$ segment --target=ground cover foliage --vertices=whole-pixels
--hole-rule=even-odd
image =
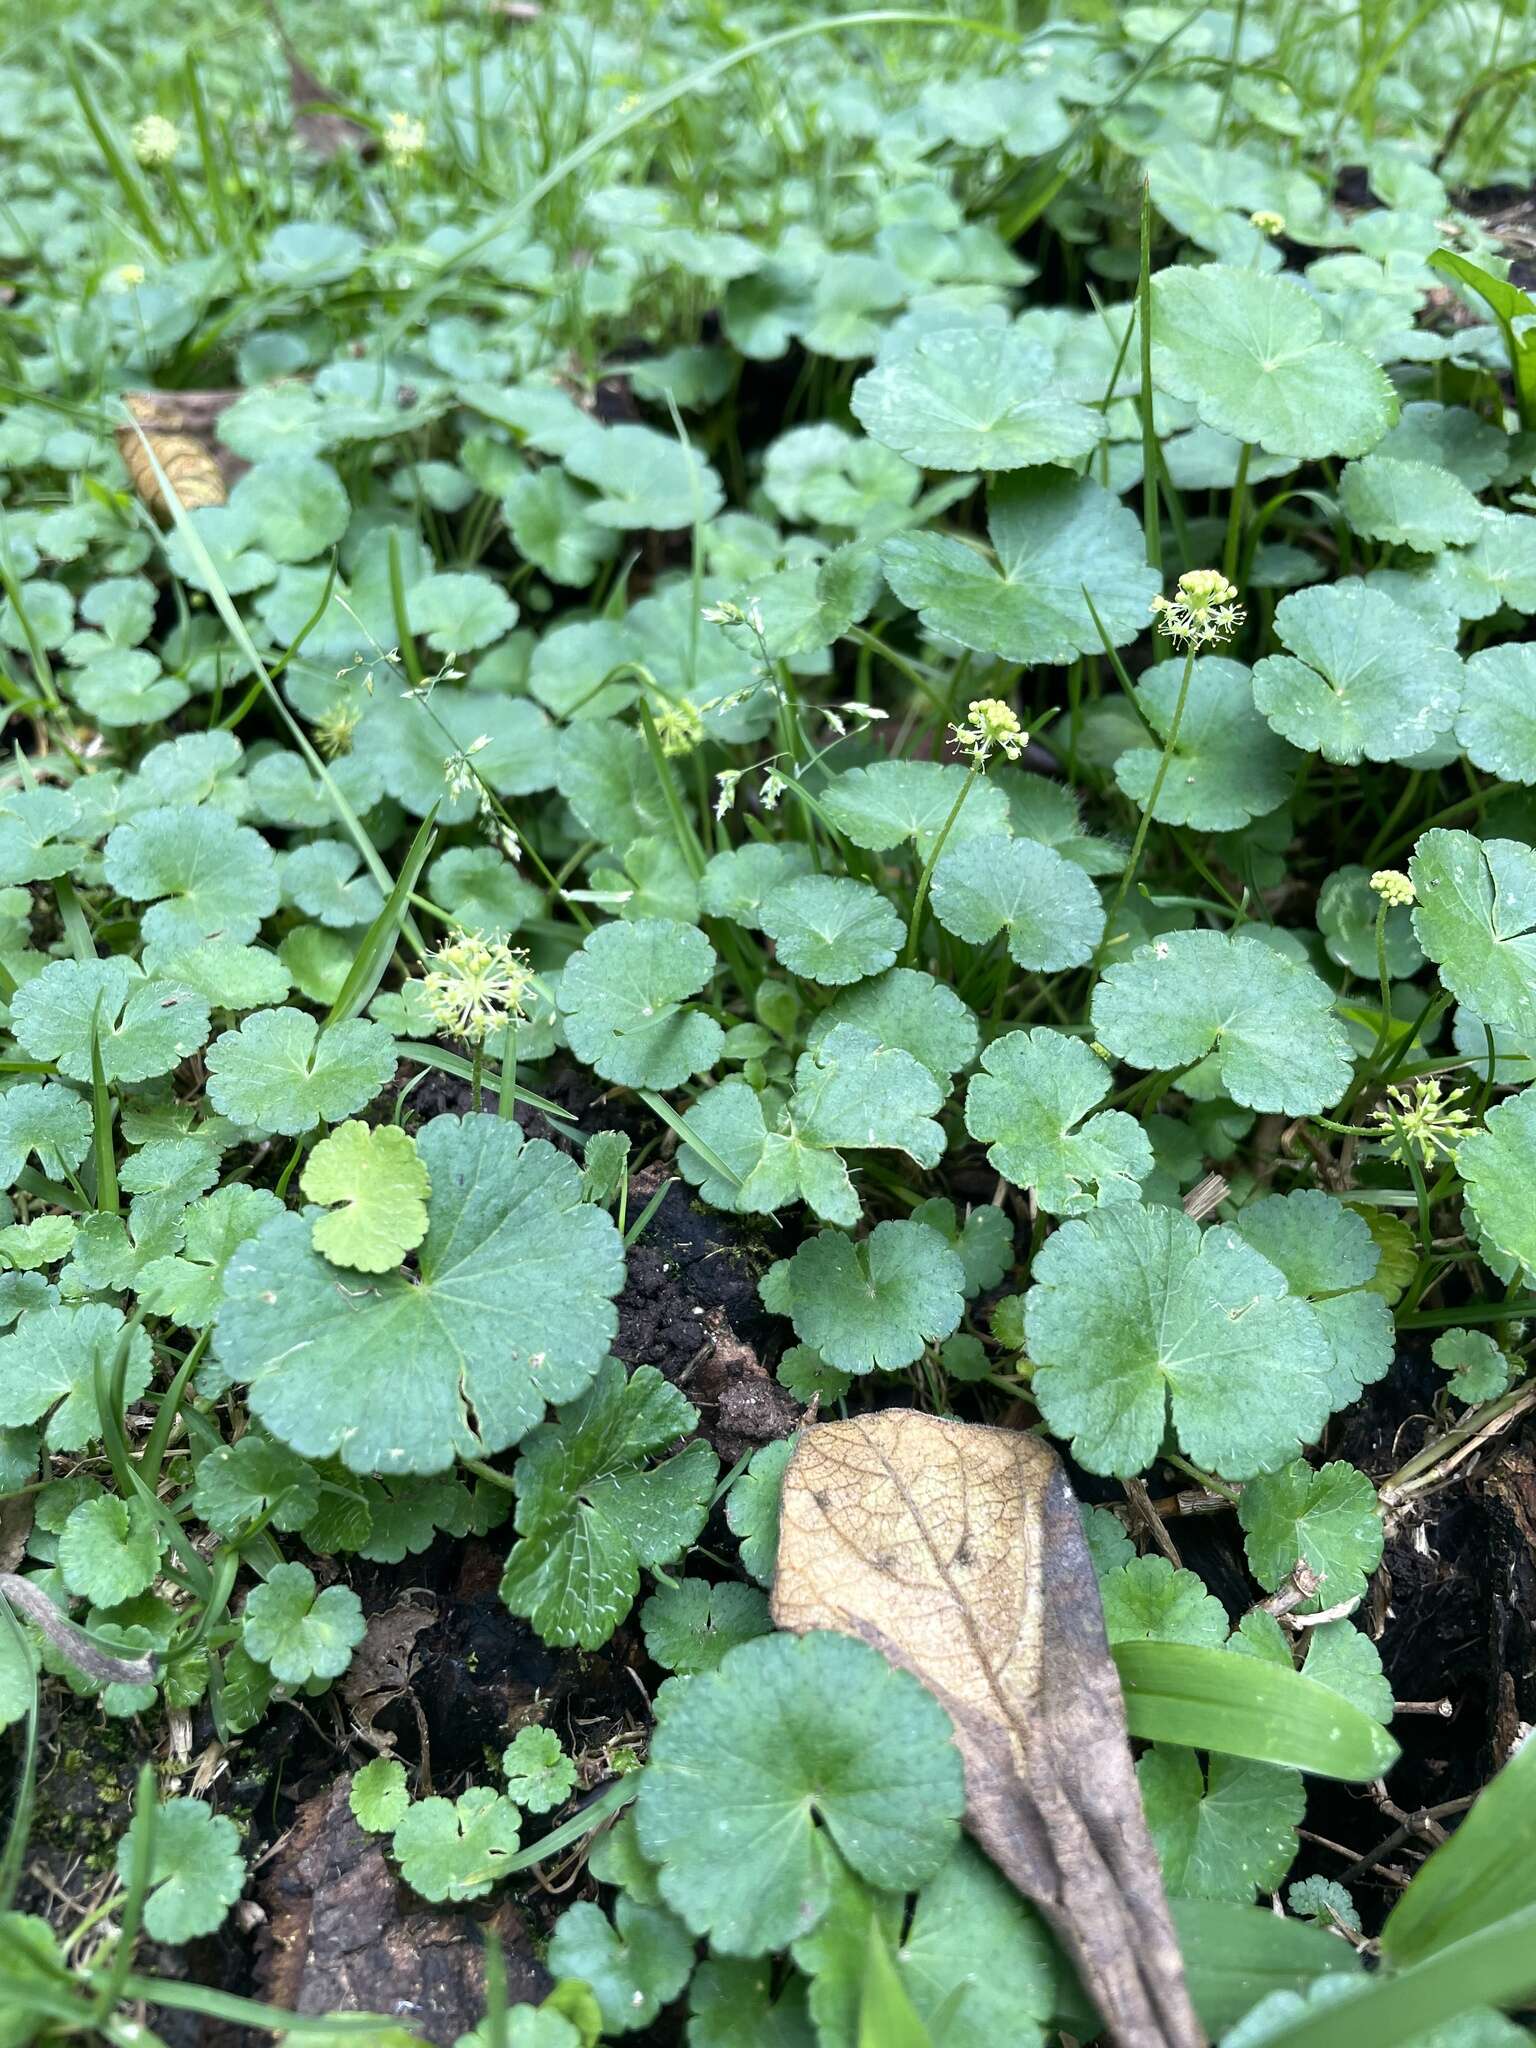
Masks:
[[[1531,1323],[1536,1287],[1536,323],[1532,16],[1518,5],[1028,6],[815,15],[801,6],[245,5],[33,11],[0,46],[0,679],[10,750],[0,793],[0,1568],[0,1707],[19,1787],[0,1868],[0,2040],[343,2039],[543,2048],[625,2039],[711,2048],[938,2048],[1093,2037],[1095,2022],[1045,1926],[961,1834],[959,1763],[942,1708],[861,1642],[771,1630],[778,1490],[799,1421],[896,1405],[1041,1432],[1071,1461],[1112,1641],[1220,1653],[1235,1699],[1284,1666],[1402,1742],[1401,1776],[1350,1791],[1236,1737],[1139,1743],[1137,1776],[1204,2026],[1226,2042],[1513,2048],[1533,1950]],[[333,1824],[397,1901],[491,1931],[460,2007],[291,2022],[253,1945],[253,1888],[294,1818],[279,1751],[298,1743],[304,1796],[353,1771]],[[408,1587],[459,1600],[542,1674],[515,1715],[431,1755],[405,1636],[395,1691],[362,1685]],[[99,1843],[47,1860],[48,1788],[78,1735],[145,1766]],[[1442,1656],[1476,1588],[1485,1642]],[[691,1244],[691,1297],[654,1246]]]

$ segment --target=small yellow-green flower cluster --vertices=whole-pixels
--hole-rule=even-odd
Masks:
[[[391,160],[397,163],[407,163],[422,154],[426,145],[426,128],[421,120],[398,110],[391,113],[382,136],[384,150]]]
[[[1390,1158],[1406,1163],[1408,1153],[1415,1152],[1426,1161],[1441,1153],[1451,1159],[1472,1118],[1468,1110],[1459,1106],[1467,1091],[1461,1087],[1443,1095],[1440,1077],[1430,1077],[1387,1090],[1387,1107],[1376,1108],[1372,1119],[1384,1129],[1384,1149]]]
[[[1159,596],[1152,599],[1151,608],[1165,637],[1189,647],[1217,644],[1231,637],[1245,620],[1246,613],[1236,602],[1238,591],[1219,570],[1190,570],[1179,577],[1174,598]]]
[[[685,755],[699,745],[704,736],[704,724],[699,710],[687,700],[663,702],[654,714],[654,727],[663,752],[667,756]]]
[[[180,133],[173,123],[158,114],[145,115],[134,125],[131,138],[133,153],[138,163],[146,169],[158,169],[170,164],[176,156],[180,143]]]
[[[323,712],[317,720],[314,729],[315,743],[327,758],[335,758],[349,751],[357,728],[361,720],[361,710],[347,703],[338,703]]]
[[[1390,908],[1403,908],[1411,905],[1417,900],[1413,881],[1400,870],[1382,869],[1374,872],[1369,879],[1369,887]]]
[[[1250,214],[1250,224],[1259,232],[1270,237],[1278,236],[1284,232],[1286,224],[1284,216],[1272,210],[1262,209]]]
[[[1000,751],[1010,761],[1017,760],[1029,738],[1012,709],[1004,701],[993,699],[977,699],[969,704],[965,720],[950,730],[956,750],[969,755],[974,765],[982,766],[994,751]]]
[[[126,292],[137,288],[145,282],[146,274],[144,268],[136,263],[128,262],[118,266],[108,274],[109,287],[118,292]]]
[[[456,1038],[479,1045],[510,1018],[522,1016],[524,1000],[534,979],[526,953],[486,939],[477,932],[460,932],[435,950],[422,984],[426,1004],[437,1026]]]

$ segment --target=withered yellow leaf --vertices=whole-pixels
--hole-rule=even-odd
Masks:
[[[1105,1639],[1097,1587],[1074,1498],[1056,1454],[1029,1434],[958,1423],[911,1411],[890,1410],[804,1430],[785,1476],[773,1614],[778,1626],[799,1632],[825,1628],[861,1637],[925,1683],[950,1713],[965,1764],[968,1827],[999,1867],[1051,1919],[1121,2048],[1194,2048],[1201,2041],[1134,1776],[1119,1685]]]
[[[194,432],[179,430],[200,414],[184,414],[176,404],[179,393],[128,392],[123,399],[136,424],[117,428],[116,443],[138,497],[158,517],[168,517],[169,512],[153,462],[157,462],[174,492],[187,509],[222,505],[228,500],[225,475],[208,442]]]

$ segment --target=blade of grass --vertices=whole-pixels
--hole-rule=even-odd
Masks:
[[[96,1174],[95,1203],[97,1213],[120,1214],[121,1202],[115,1168],[115,1152],[113,1138],[113,1103],[106,1081],[100,1047],[99,1021],[102,997],[98,994],[92,1018],[90,1043],[92,1078],[93,1151]]]
[[[325,1020],[323,1029],[357,1016],[375,994],[388,967],[407,916],[410,898],[435,842],[435,823],[438,806],[434,804],[416,833],[382,909],[368,929],[347,976]]]
[[[725,1180],[735,1189],[742,1185],[741,1176],[706,1142],[691,1128],[685,1116],[678,1113],[656,1092],[643,1089],[638,1091],[639,1099],[708,1165],[711,1171]]]

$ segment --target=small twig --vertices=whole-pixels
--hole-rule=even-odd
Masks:
[[[1286,1581],[1266,1600],[1260,1603],[1260,1609],[1277,1619],[1291,1615],[1293,1610],[1303,1601],[1315,1596],[1322,1582],[1318,1575],[1305,1560],[1298,1560]]]
[[[1399,1715],[1427,1715],[1447,1719],[1451,1718],[1454,1710],[1452,1701],[1448,1698],[1442,1698],[1438,1700],[1417,1702],[1399,1701],[1394,1702],[1394,1714]]]
[[[1181,1558],[1144,1483],[1135,1477],[1123,1481],[1125,1492],[1139,1519],[1150,1534],[1158,1550],[1178,1569],[1182,1568]]]
[[[1306,1614],[1293,1613],[1286,1615],[1287,1625],[1294,1629],[1310,1629],[1349,1617],[1360,1606],[1363,1596],[1358,1595],[1319,1611]]]
[[[1444,1839],[1444,1832],[1435,1826],[1440,1819],[1466,1811],[1474,1802],[1475,1794],[1404,1814],[1397,1828],[1372,1850],[1357,1858],[1341,1876],[1346,1880],[1363,1874],[1415,1835],[1425,1836],[1431,1840]],[[1383,1794],[1378,1794],[1385,1804],[1390,1805]],[[1401,1808],[1390,1809],[1402,1813]]]
[[[159,1662],[153,1652],[135,1659],[111,1655],[97,1648],[83,1631],[66,1618],[42,1589],[19,1575],[0,1572],[0,1595],[38,1629],[58,1652],[94,1684],[125,1683],[139,1685],[155,1683]]]
[[[1186,1216],[1198,1223],[1216,1211],[1230,1192],[1230,1183],[1220,1174],[1212,1171],[1198,1181],[1182,1198],[1181,1206]]]

